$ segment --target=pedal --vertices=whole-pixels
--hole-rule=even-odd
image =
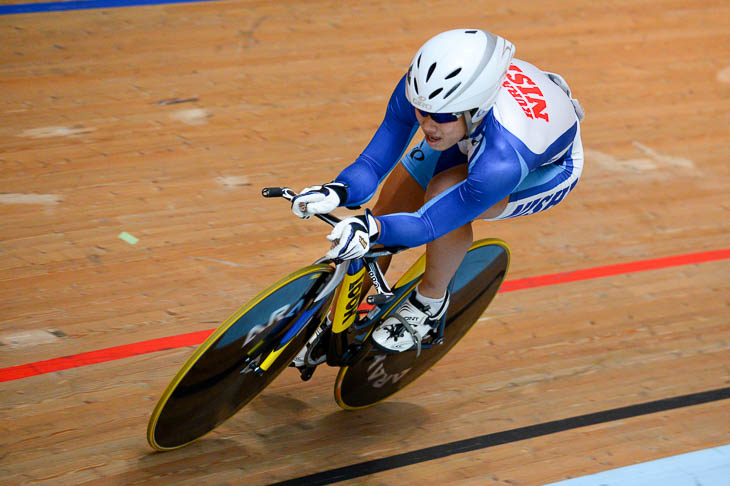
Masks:
[[[302,381],[307,381],[312,377],[314,372],[316,369],[316,367],[310,367],[306,366],[301,368],[297,368],[300,372],[300,377]]]

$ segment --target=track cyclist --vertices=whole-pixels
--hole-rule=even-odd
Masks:
[[[345,261],[363,256],[374,243],[396,248],[426,245],[426,267],[422,281],[396,311],[400,318],[390,317],[374,328],[372,338],[380,347],[396,353],[416,346],[416,333],[423,338],[440,320],[449,306],[448,285],[473,240],[472,222],[479,219],[498,220],[538,213],[558,204],[575,187],[583,168],[583,152],[579,127],[584,113],[562,76],[541,70],[524,61],[513,58],[515,46],[499,36],[477,29],[458,29],[444,32],[428,40],[416,53],[406,73],[392,92],[384,119],[363,153],[331,182],[304,189],[292,202],[292,211],[301,218],[332,211],[339,206],[359,206],[370,200],[381,182],[386,179],[374,208],[358,216],[348,217],[337,224],[327,238],[333,243],[327,257]],[[419,126],[425,138],[408,153],[403,155]],[[306,347],[293,363],[301,364]],[[381,261],[381,266],[386,269],[390,261]]]

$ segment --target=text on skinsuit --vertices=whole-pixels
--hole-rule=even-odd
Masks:
[[[503,85],[520,106],[527,117],[531,119],[542,119],[549,122],[549,117],[546,111],[547,106],[545,98],[539,87],[519,68],[514,65],[510,65],[506,78]]]
[[[376,355],[373,362],[368,367],[368,382],[375,388],[380,388],[390,381],[394,384],[401,380],[403,376],[411,370],[411,367],[399,373],[390,374],[386,373],[383,363],[387,355]]]
[[[559,191],[553,194],[550,194],[542,198],[539,198],[517,206],[512,213],[505,217],[508,218],[533,214],[547,209],[557,204],[574,188],[577,183],[577,179],[570,186]]]

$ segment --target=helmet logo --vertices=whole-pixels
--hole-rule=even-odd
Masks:
[[[432,105],[426,102],[426,98],[424,96],[420,95],[418,96],[413,98],[411,102],[414,106],[420,107],[426,110],[427,111],[431,109]]]

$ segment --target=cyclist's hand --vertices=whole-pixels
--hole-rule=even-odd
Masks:
[[[319,186],[315,186],[303,189],[300,194],[292,199],[292,210],[294,214],[301,218],[305,219],[309,218],[315,214],[323,214],[330,213],[346,200],[347,196],[347,185],[340,183],[332,182]]]
[[[360,258],[368,252],[371,243],[377,240],[379,234],[376,221],[370,210],[366,210],[365,215],[346,218],[335,225],[331,233],[327,238],[332,242],[332,247],[326,255],[327,258],[341,260],[350,260]]]

